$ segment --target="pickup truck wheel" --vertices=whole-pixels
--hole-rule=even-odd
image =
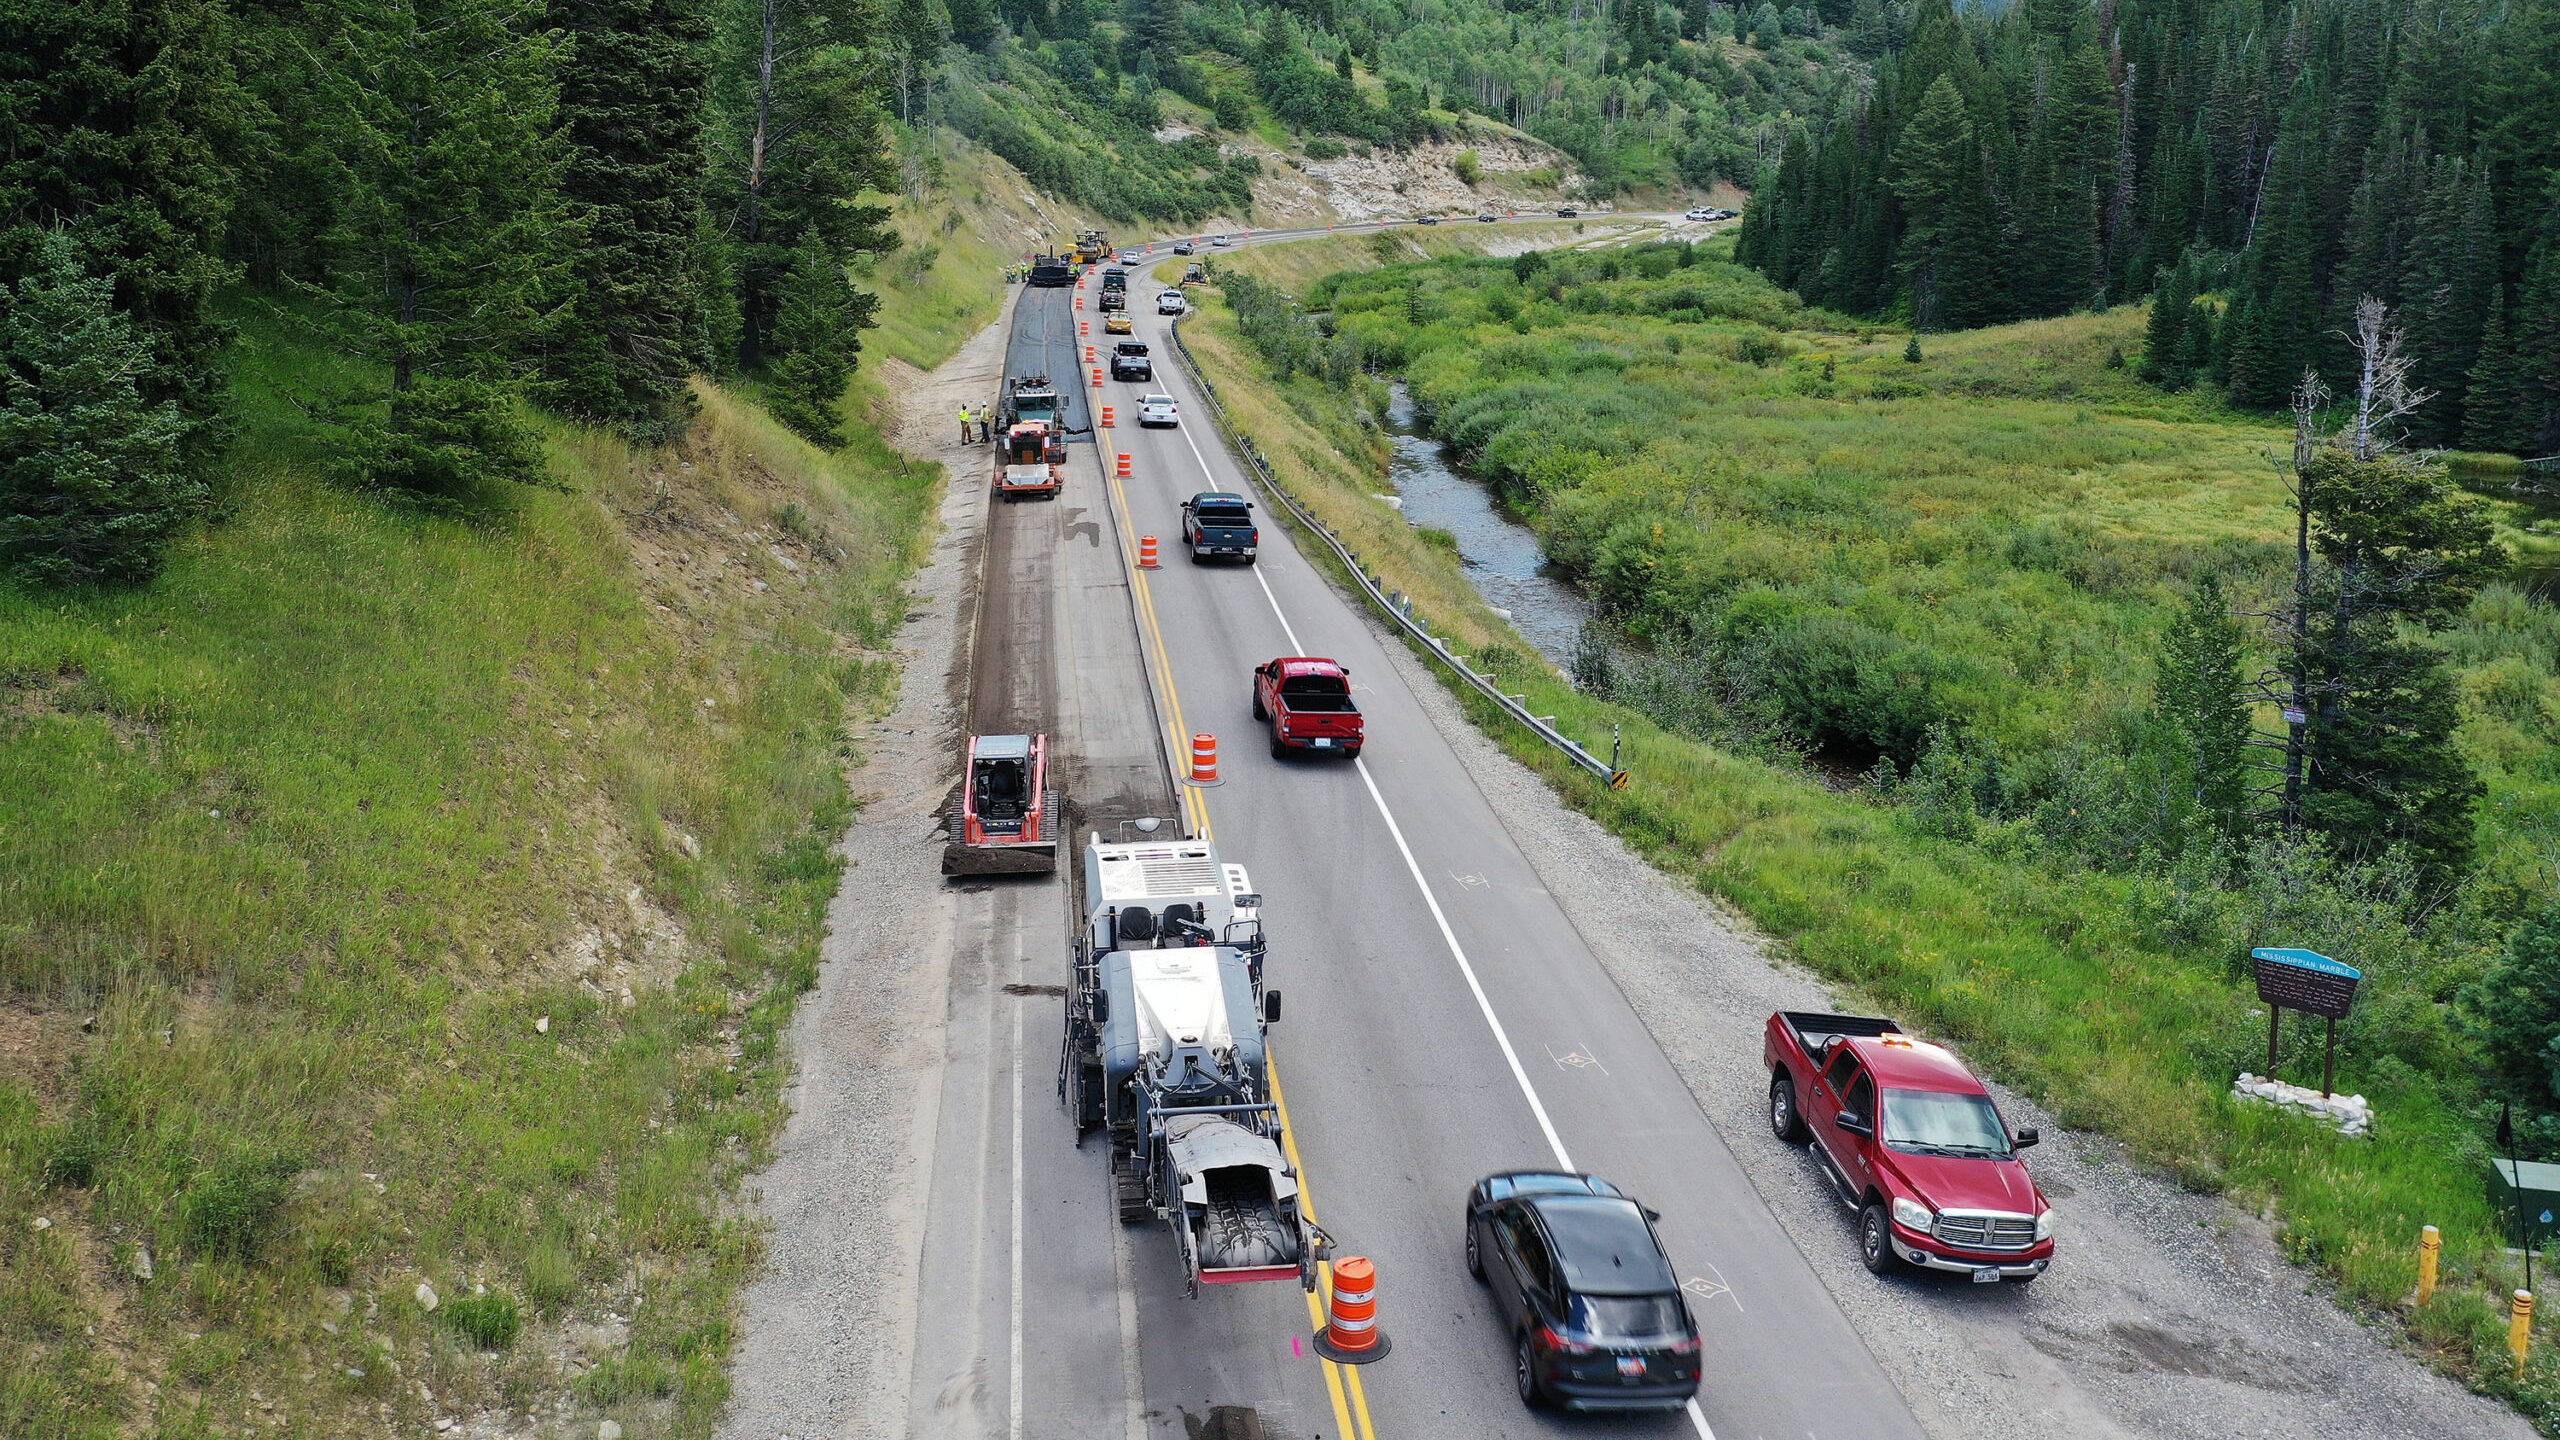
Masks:
[[[1773,1133],[1782,1142],[1793,1145],[1802,1145],[1810,1139],[1810,1132],[1798,1111],[1791,1078],[1783,1072],[1773,1076],[1770,1091],[1770,1120]]]
[[[1861,1212],[1859,1238],[1862,1261],[1870,1272],[1881,1276],[1893,1274],[1903,1263],[1892,1248],[1888,1215],[1882,1202],[1869,1202]]]
[[[1251,703],[1252,707],[1252,718],[1258,722],[1266,722],[1269,718],[1267,710],[1259,695],[1258,685],[1254,690]]]
[[[1270,747],[1272,758],[1276,760],[1285,760],[1290,751],[1276,732],[1272,736]]]
[[[1346,761],[1357,761],[1362,747],[1354,745],[1352,746],[1344,747],[1341,753]]]
[[[1537,1378],[1534,1353],[1530,1339],[1525,1332],[1517,1337],[1515,1348],[1515,1383],[1518,1395],[1524,1405],[1532,1409],[1544,1408],[1546,1399],[1545,1390]]]
[[[1243,564],[1249,567],[1254,566],[1257,562],[1258,556],[1254,554],[1247,554],[1243,559]]]

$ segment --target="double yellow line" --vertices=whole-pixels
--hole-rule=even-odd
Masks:
[[[1117,472],[1115,449],[1100,443],[1103,473],[1113,502],[1114,522],[1122,541],[1120,549],[1139,620],[1150,642],[1151,662],[1167,708],[1176,774],[1172,778],[1190,833],[1204,840],[1214,840],[1205,792],[1181,779],[1189,736],[1146,574],[1137,567],[1133,512]],[[1359,1366],[1344,1366],[1319,1356],[1340,1435],[1346,1440],[1376,1440]],[[1266,1054],[1266,1065],[1287,1158],[1298,1179],[1300,1207],[1310,1227],[1317,1223],[1311,1189],[1296,1144],[1275,1057]],[[1311,1324],[1320,1330],[1326,1322],[1325,1306],[1332,1292],[1332,1266],[1320,1261],[1318,1290],[1306,1296]]]

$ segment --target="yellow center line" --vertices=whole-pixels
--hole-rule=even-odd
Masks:
[[[1165,696],[1177,757],[1186,753],[1188,736],[1162,635],[1144,572],[1135,567],[1136,549],[1131,507],[1117,475],[1116,450],[1101,444],[1104,476],[1113,502],[1114,518],[1122,536],[1124,565],[1140,615],[1152,640],[1154,669]],[[1319,1356],[1342,1440],[1377,1440],[1358,1366],[1345,1366]],[[1266,1068],[1287,1159],[1298,1180],[1300,1207],[1310,1227],[1317,1223],[1306,1167],[1299,1155],[1282,1088],[1276,1057],[1266,1053]],[[1205,792],[1174,779],[1198,837],[1213,839]],[[1326,1323],[1325,1307],[1332,1293],[1331,1263],[1318,1262],[1319,1289],[1306,1295],[1311,1323],[1320,1330]]]

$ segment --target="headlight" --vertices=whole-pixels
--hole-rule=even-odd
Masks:
[[[2056,1228],[2056,1213],[2048,1208],[2038,1215],[2035,1230],[2035,1239],[2039,1242],[2052,1238]]]
[[[1927,1233],[1932,1230],[1936,1214],[1927,1206],[1915,1200],[1905,1197],[1895,1197],[1891,1205],[1891,1214],[1895,1222],[1915,1231]]]

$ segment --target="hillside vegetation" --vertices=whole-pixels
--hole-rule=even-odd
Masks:
[[[1307,314],[1241,274],[1196,326],[1204,360],[1255,376],[1243,423],[1290,477],[1492,670],[1590,744],[1624,725],[1634,786],[1606,793],[1482,719],[1593,814],[1888,1010],[1946,1036],[2072,1121],[2118,1135],[2194,1184],[2276,1207],[2291,1254],[2329,1269],[2355,1304],[2403,1305],[2419,1223],[2443,1226],[2461,1283],[2405,1324],[2458,1370],[2552,1424],[2560,1373],[2546,1358],[2516,1387],[2497,1347],[2510,1270],[2483,1187],[2498,1098],[2552,1110],[2500,1057],[2560,1035],[2560,1018],[2513,1003],[2550,952],[2544,853],[2560,756],[2560,616],[2511,586],[2488,584],[2429,640],[2459,709],[2452,745],[2485,786],[2468,870],[2427,881],[2408,852],[2265,827],[2248,800],[2226,824],[2196,785],[2174,695],[2206,613],[2279,609],[2293,573],[2284,430],[2142,382],[2117,361],[2145,323],[2130,309],[1926,341],[1811,310],[1714,249],[1667,246],[1363,267],[1306,289]],[[1373,369],[1405,376],[1428,422],[1533,525],[1609,613],[1563,684],[1470,595],[1454,561],[1378,505]],[[2367,977],[2339,1043],[2339,1087],[2369,1095],[2384,1118],[2376,1139],[2359,1143],[2225,1098],[2232,1074],[2264,1067],[2265,1023],[2247,979],[2250,947],[2297,943],[2350,959]],[[2230,676],[2280,662],[2264,634],[2240,630]],[[2316,1040],[2295,1027],[2284,1073],[2317,1078]],[[2270,708],[2242,705],[2241,723],[2281,733]]]

